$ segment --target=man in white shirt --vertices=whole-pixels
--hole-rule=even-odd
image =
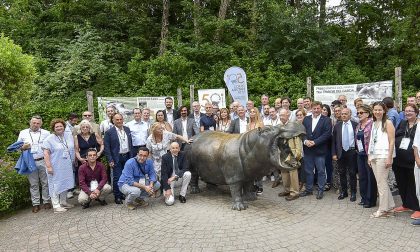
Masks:
[[[102,136],[104,136],[105,132],[110,128],[113,127],[112,118],[115,114],[116,112],[114,107],[112,106],[110,106],[106,108],[106,113],[107,119],[103,120],[100,124],[100,131]]]
[[[195,101],[192,104],[193,113],[192,113],[187,117],[194,119],[195,123],[196,124],[199,129],[200,127],[200,118],[205,114],[200,112],[200,107],[201,109],[199,102]]]
[[[173,129],[173,121],[179,118],[179,114],[177,110],[172,108],[173,106],[173,99],[170,97],[166,97],[165,100],[165,109],[163,112],[167,121],[171,126]]]
[[[270,106],[268,105],[264,105],[263,109],[263,113],[261,115],[264,126],[269,125],[270,121],[270,115],[269,110],[270,112]]]
[[[273,107],[269,109],[269,111],[270,119],[266,122],[268,123],[264,125],[266,126],[276,126],[280,123],[280,119],[279,118],[276,110]]]
[[[194,119],[188,117],[188,108],[185,106],[181,106],[180,109],[180,115],[182,116],[174,121],[173,133],[180,135],[187,139],[190,139],[195,135],[199,134],[199,129],[195,123]],[[186,144],[179,141],[179,146],[181,146],[181,150],[183,150],[185,145]]]
[[[241,104],[237,109],[238,116],[239,117],[232,121],[232,122],[229,128],[226,132],[235,134],[244,133],[247,131],[247,127],[248,119],[245,115],[245,109]]]
[[[126,126],[130,129],[131,133],[132,140],[134,152],[137,153],[140,147],[146,147],[146,141],[148,136],[149,128],[149,124],[146,124],[148,123],[142,121],[142,112],[139,107],[138,108],[133,109],[133,111],[134,119],[126,124]]]
[[[21,149],[24,150],[28,150],[29,149],[33,156],[37,170],[28,175],[28,179],[30,184],[30,189],[32,205],[33,205],[32,212],[35,213],[39,212],[41,208],[40,206],[41,202],[40,189],[39,187],[41,183],[42,193],[42,201],[44,209],[51,209],[50,197],[48,190],[48,182],[44,157],[44,154],[41,148],[43,142],[50,134],[47,130],[41,129],[42,124],[42,120],[40,116],[33,116],[30,121],[30,127],[21,131],[17,140],[25,142]]]
[[[297,120],[296,119],[296,114],[297,110],[302,109],[304,109],[304,102],[303,98],[298,98],[297,101],[297,109],[296,109],[292,111],[290,120],[293,121]]]

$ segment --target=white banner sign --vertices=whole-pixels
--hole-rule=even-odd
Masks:
[[[147,107],[151,109],[150,119],[154,119],[156,111],[165,109],[165,97],[98,97],[98,104],[99,122],[106,118],[106,109],[108,106],[112,106],[116,108],[117,112],[123,115],[125,123],[133,119],[133,115],[132,111],[134,108],[138,108],[142,109]]]
[[[228,88],[229,92],[235,101],[237,101],[245,107],[248,100],[247,82],[246,77],[244,70],[239,67],[234,66],[226,70],[225,74],[224,75],[224,80]]]
[[[347,98],[347,104],[354,104],[354,100],[357,98],[362,98],[365,105],[366,104],[370,104],[376,101],[381,101],[385,97],[392,97],[393,93],[392,86],[392,81],[391,80],[378,82],[356,84],[342,85],[314,86],[314,99],[328,105],[331,104],[332,101],[337,100],[339,95],[345,95]]]
[[[204,108],[206,103],[209,102],[213,105],[218,105],[219,108],[226,108],[225,89],[205,89],[203,90],[198,90],[198,94],[200,106],[201,108],[201,112],[205,113],[205,109]]]

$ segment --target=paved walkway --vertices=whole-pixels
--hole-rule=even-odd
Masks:
[[[41,210],[38,214],[32,214],[29,209],[0,221],[0,251],[128,251],[132,250],[145,251],[297,251],[420,251],[420,227],[414,227],[410,225],[409,213],[403,213],[388,219],[370,219],[369,216],[375,209],[365,209],[348,200],[338,201],[335,194],[330,191],[323,200],[316,200],[314,195],[289,202],[277,196],[281,188],[271,189],[268,182],[263,195],[256,201],[252,202],[246,211],[231,211],[230,195],[225,192],[205,190],[202,194],[188,196],[186,205],[178,202],[172,207],[165,206],[161,198],[151,200],[148,207],[130,211],[124,207],[111,203],[105,207],[95,204],[91,208],[83,210],[78,206],[63,214],[54,214],[50,211]],[[399,204],[399,197],[394,197]],[[111,196],[107,202],[112,202]]]

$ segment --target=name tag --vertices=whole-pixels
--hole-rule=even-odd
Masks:
[[[66,159],[70,158],[70,154],[68,150],[64,150],[63,152],[63,156],[61,156],[65,159]]]
[[[408,138],[403,138],[399,147],[400,149],[407,150],[410,142],[410,139]]]
[[[126,141],[124,141],[121,143],[121,147],[122,153],[124,153],[128,152],[128,146]]]
[[[146,179],[144,178],[140,178],[139,183],[139,184],[144,185],[146,185]]]
[[[34,144],[36,143],[32,144],[30,153],[34,153],[32,154],[37,153],[38,153],[39,149],[39,144]]]
[[[90,182],[90,191],[93,191],[97,189],[99,185],[97,181],[95,180],[94,180]]]

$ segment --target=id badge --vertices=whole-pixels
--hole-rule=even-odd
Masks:
[[[210,131],[214,131],[214,127],[212,126],[210,127],[209,128]]]
[[[140,178],[139,183],[140,184],[145,186],[146,185],[146,181],[145,178]]]
[[[99,184],[98,183],[96,180],[94,180],[90,182],[90,191],[92,191],[92,192],[97,189]]]
[[[357,140],[357,145],[359,153],[360,152],[364,151],[364,149],[363,144],[361,140]]]
[[[68,159],[70,156],[68,149],[67,151],[66,149],[63,153],[63,157],[64,159]]]
[[[38,153],[39,149],[39,144],[32,144],[30,153],[34,154],[37,153]]]
[[[407,150],[410,142],[410,139],[405,137],[404,138],[403,137],[400,145],[399,148],[405,150]]]
[[[122,142],[121,148],[123,153],[129,152],[128,151],[128,146],[126,141]]]

